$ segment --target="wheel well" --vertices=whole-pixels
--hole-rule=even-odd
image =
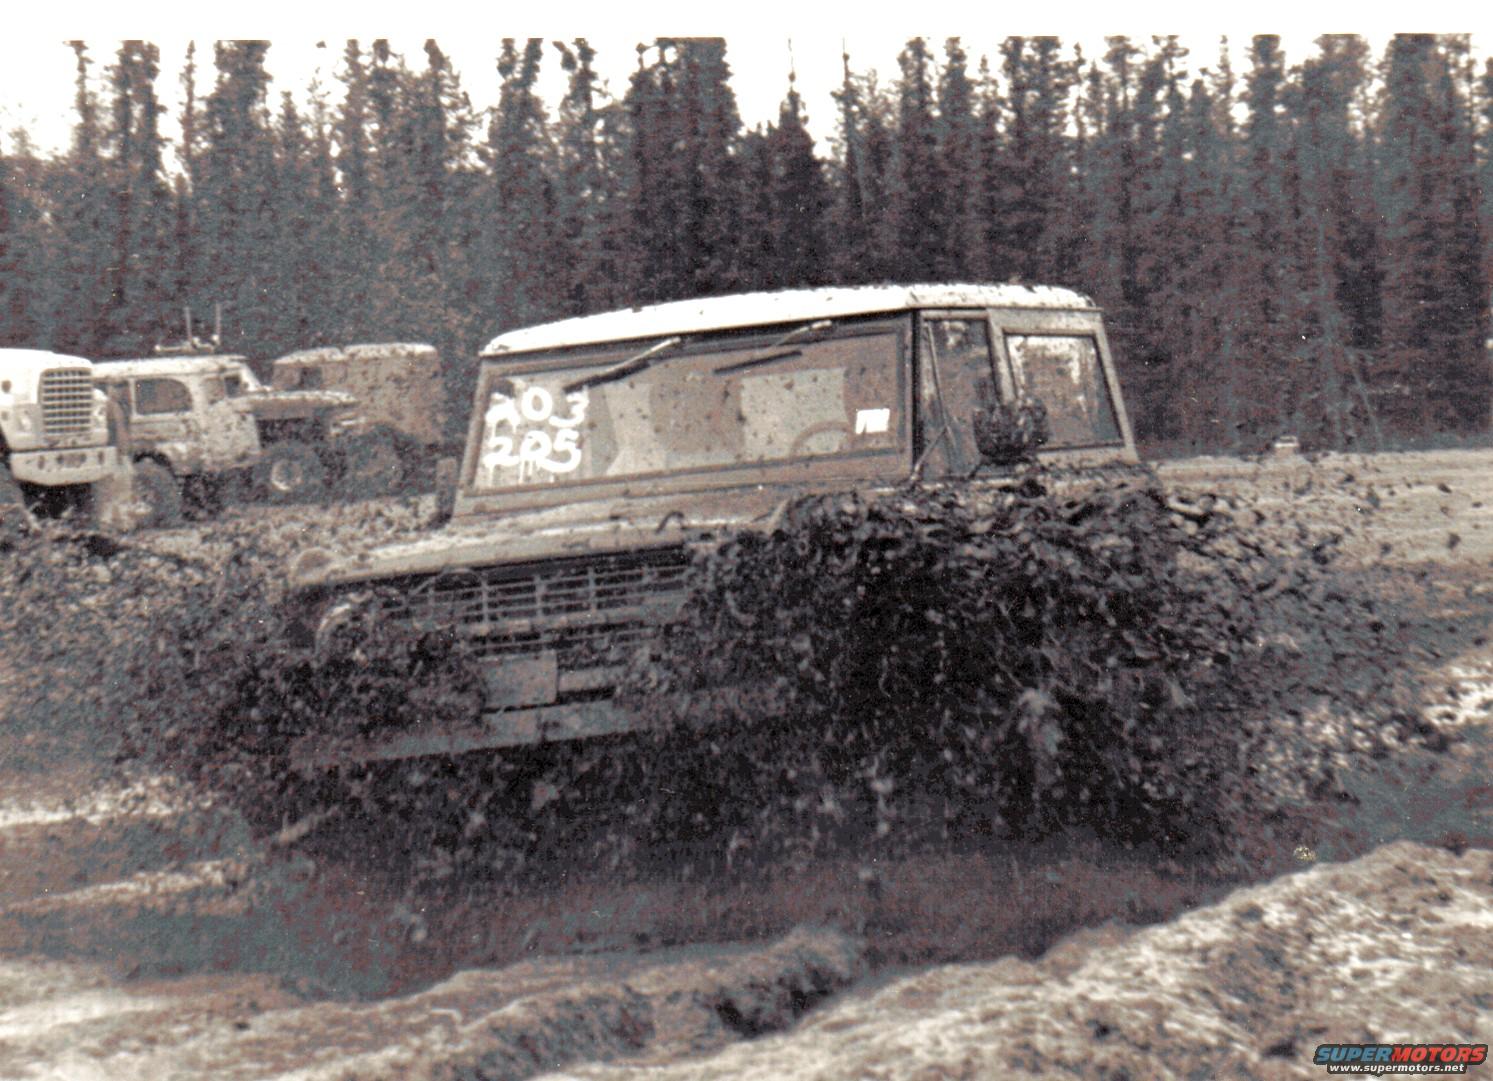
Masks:
[[[173,476],[177,476],[176,470],[172,466],[169,460],[158,453],[142,453],[134,455],[133,460],[136,464],[147,461],[157,463],[167,470]]]

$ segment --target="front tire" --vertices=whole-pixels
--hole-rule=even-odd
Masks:
[[[256,471],[259,485],[270,500],[279,502],[318,497],[325,491],[326,469],[320,458],[311,446],[296,440],[273,444],[267,448],[265,458]]]
[[[160,462],[150,459],[135,462],[133,480],[136,501],[148,508],[140,524],[147,528],[166,528],[181,524],[183,497],[180,484],[170,470]]]

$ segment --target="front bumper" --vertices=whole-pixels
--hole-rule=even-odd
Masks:
[[[104,479],[116,469],[118,460],[115,447],[101,447],[52,449],[36,451],[14,451],[10,458],[10,471],[17,481],[43,486],[59,486],[95,483]]]

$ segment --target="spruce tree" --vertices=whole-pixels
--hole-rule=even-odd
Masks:
[[[92,64],[85,42],[69,42],[75,57],[75,119],[71,148],[57,171],[53,202],[56,207],[57,253],[54,276],[53,321],[57,327],[55,347],[66,352],[92,356],[101,356],[106,334],[102,316],[108,305],[111,221],[108,184],[102,148],[104,136],[98,117],[98,105],[89,70]]]
[[[1194,79],[1187,96],[1183,124],[1182,169],[1178,225],[1174,296],[1181,308],[1173,322],[1175,344],[1171,364],[1175,374],[1170,406],[1176,413],[1174,435],[1192,449],[1232,447],[1237,434],[1232,427],[1232,374],[1238,359],[1229,351],[1235,312],[1230,297],[1230,279],[1238,258],[1237,208],[1234,195],[1229,88],[1227,75],[1213,81]]]
[[[482,250],[491,287],[484,299],[496,329],[541,321],[564,309],[563,286],[557,284],[553,271],[557,262],[555,194],[550,174],[551,149],[544,109],[536,90],[543,45],[541,39],[528,39],[520,56],[514,39],[505,39],[497,68],[501,81],[500,99],[489,126],[486,154],[491,174],[483,208],[488,220]]]
[[[1480,209],[1482,229],[1485,237],[1493,238],[1493,57],[1484,61],[1482,73],[1477,80],[1476,89],[1477,111],[1477,166],[1482,197]],[[1490,244],[1485,254],[1483,269],[1484,288],[1493,296],[1493,244]],[[1489,326],[1489,340],[1493,343],[1493,326]]]
[[[765,148],[769,163],[770,237],[774,261],[767,281],[775,287],[821,284],[828,259],[827,217],[830,205],[830,195],[821,162],[815,157],[813,140],[806,128],[802,102],[790,74],[789,89],[780,109],[778,123],[769,130]]]
[[[335,303],[343,326],[357,338],[375,321],[372,296],[375,273],[384,261],[378,244],[376,218],[378,207],[373,171],[369,111],[369,76],[360,43],[355,38],[345,42],[342,65],[337,77],[344,87],[343,98],[332,128],[341,193],[335,228],[341,243],[334,254]]]
[[[1282,253],[1290,251],[1290,209],[1286,202],[1285,176],[1286,130],[1281,121],[1281,89],[1285,79],[1284,59],[1276,35],[1256,35],[1252,40],[1245,98],[1249,110],[1243,133],[1242,238],[1239,264],[1236,268],[1239,336],[1233,376],[1243,408],[1238,421],[1246,437],[1257,445],[1291,428],[1290,384],[1294,376],[1293,326],[1285,314],[1290,283]]]
[[[938,83],[936,131],[940,158],[948,184],[945,203],[944,246],[938,253],[934,272],[939,279],[966,280],[977,276],[982,263],[983,231],[980,216],[980,197],[985,185],[979,151],[978,123],[975,112],[975,87],[968,75],[967,58],[959,38],[951,37],[944,44],[945,59]]]
[[[141,354],[174,334],[174,307],[171,198],[162,155],[164,140],[160,133],[160,107],[155,94],[155,81],[159,73],[159,53],[155,45],[139,41],[125,41],[109,73],[114,93],[111,123],[107,136],[109,151],[108,173],[113,187],[112,252],[109,275],[110,299],[103,317],[106,325],[104,349],[111,354]]]
[[[844,54],[842,87],[834,94],[839,110],[838,134],[841,158],[834,215],[836,241],[828,263],[833,280],[848,283],[883,281],[890,276],[896,245],[887,208],[891,185],[892,139],[887,117],[890,106],[872,80],[852,74],[849,55]]]
[[[1020,188],[1008,145],[1008,108],[988,57],[982,57],[980,66],[977,149],[979,173],[982,183],[976,188],[979,244],[972,269],[978,277],[1002,281],[1019,278],[1021,257],[1012,221],[1006,211],[1020,199]]]
[[[46,255],[46,236],[42,215],[30,192],[41,188],[42,163],[35,157],[23,131],[11,134],[9,147],[0,136],[0,346],[42,347],[50,338],[51,328],[46,307],[47,299],[42,287],[51,274]]]
[[[1379,196],[1386,249],[1396,254],[1386,267],[1383,291],[1383,343],[1373,385],[1389,424],[1402,433],[1479,430],[1486,422],[1488,370],[1482,345],[1487,323],[1487,299],[1481,284],[1482,237],[1477,211],[1472,138],[1448,48],[1456,45],[1425,34],[1403,34],[1394,36],[1387,50],[1378,137]]]
[[[740,289],[744,273],[737,246],[741,235],[740,209],[743,193],[737,154],[742,128],[735,98],[729,84],[730,70],[726,57],[726,42],[720,38],[678,39],[669,51],[676,59],[679,108],[676,113],[684,170],[681,187],[686,196],[681,216],[689,250],[686,255],[693,272],[687,284],[687,293],[707,295]]]
[[[564,254],[556,273],[561,277],[560,294],[563,314],[576,315],[619,306],[626,296],[622,278],[626,225],[622,186],[614,147],[609,147],[609,134],[620,108],[613,103],[602,103],[594,64],[596,53],[585,38],[569,44],[554,42],[568,79],[567,91],[560,105],[557,129],[557,205],[558,231]]]
[[[1026,38],[1012,37],[1002,43],[1003,71],[1007,81],[1007,164],[1012,172],[1012,192],[1004,207],[1007,237],[1017,276],[1026,281],[1051,281],[1066,276],[1065,241],[1057,232],[1062,208],[1068,201],[1070,183],[1067,98],[1073,82],[1072,65],[1060,59],[1061,45],[1055,37]]]
[[[1363,317],[1364,294],[1373,287],[1359,253],[1370,218],[1356,196],[1369,186],[1361,138],[1354,125],[1354,102],[1365,77],[1363,41],[1350,36],[1328,35],[1318,39],[1318,54],[1302,64],[1289,100],[1293,118],[1294,219],[1291,273],[1293,277],[1294,428],[1312,444],[1338,446],[1372,443],[1378,418],[1363,381],[1367,358],[1361,346],[1366,334],[1353,324]]]
[[[916,37],[907,42],[898,59],[901,75],[897,91],[896,164],[890,206],[897,247],[893,273],[897,280],[913,282],[937,279],[945,266],[949,240],[949,184],[939,150],[932,59],[924,39]]]
[[[787,284],[783,277],[780,262],[775,170],[771,130],[761,126],[744,134],[739,143],[738,156],[740,174],[744,179],[744,196],[739,211],[741,230],[738,252],[741,269],[741,288],[749,290],[780,288]]]

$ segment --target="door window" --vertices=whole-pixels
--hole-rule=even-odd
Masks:
[[[1046,408],[1050,430],[1049,447],[1078,447],[1121,442],[1121,435],[1104,376],[1095,339],[1085,335],[1037,334],[1006,334],[1005,342],[1018,392],[1025,398],[1041,400]]]
[[[135,385],[135,412],[140,415],[149,415],[191,412],[192,407],[190,391],[186,384],[178,380],[169,378],[139,379]]]

